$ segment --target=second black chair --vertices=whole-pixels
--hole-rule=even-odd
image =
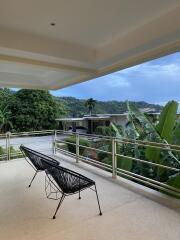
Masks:
[[[31,185],[36,176],[38,172],[45,171],[45,169],[47,169],[54,166],[58,166],[60,163],[56,160],[51,157],[48,156],[31,149],[26,147],[23,144],[22,146],[21,144],[20,149],[23,153],[26,160],[31,166],[35,171],[35,173],[29,185],[30,188],[31,186]]]

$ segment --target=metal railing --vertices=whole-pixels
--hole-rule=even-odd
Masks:
[[[16,159],[21,157],[23,156],[21,150],[20,152],[19,146],[22,144],[30,147],[31,148],[36,149],[39,151],[41,151],[52,154],[55,154],[54,142],[55,135],[55,131],[53,130],[44,130],[42,131],[38,131],[24,132],[14,133],[8,132],[5,134],[0,134],[0,161],[4,160],[8,161],[12,159]]]
[[[173,174],[180,173],[180,164],[177,166],[172,166],[166,165],[162,163],[157,163],[154,161],[147,161],[147,159],[143,159],[132,156],[125,155],[117,151],[117,144],[124,144],[129,145],[132,147],[150,148],[176,153],[180,155],[180,146],[168,144],[153,142],[142,141],[123,138],[121,139],[113,137],[96,135],[75,133],[62,131],[57,130],[55,134],[55,143],[54,145],[55,149],[55,153],[58,152],[75,157],[77,164],[80,160],[82,161],[108,171],[111,172],[113,178],[120,176],[144,185],[152,188],[169,194],[180,198],[180,189],[171,186],[166,183],[156,179],[151,178],[135,172],[129,171],[120,167],[118,163],[124,158],[126,161],[129,160],[136,163],[141,164],[150,168],[156,168],[163,169],[167,171],[172,171]],[[80,143],[80,139],[85,139],[91,142],[103,142],[105,146],[108,141],[109,149],[105,151],[102,147],[98,148],[93,145],[89,146],[83,145]],[[98,159],[88,155],[87,152],[94,152],[107,154],[109,156],[111,161],[107,163],[103,162]],[[74,142],[68,140],[68,136],[74,136]],[[80,149],[84,149],[86,152],[86,154],[80,154]],[[73,150],[69,151],[68,146],[74,146]]]
[[[57,130],[48,130],[46,131],[39,131],[15,133],[0,134],[0,160],[9,160],[22,157],[22,153],[19,149],[19,145],[23,144],[38,151],[49,154],[56,154],[59,152],[74,157],[76,162],[82,161],[111,173],[114,180],[118,175],[125,178],[152,188],[180,198],[180,189],[169,185],[167,183],[151,177],[120,167],[120,163],[124,158],[126,161],[130,160],[134,163],[142,164],[142,167],[155,168],[163,169],[167,171],[171,171],[173,174],[180,173],[180,165],[176,166],[160,163],[162,162],[149,161],[139,157],[126,155],[122,152],[117,151],[118,144],[130,146],[130,150],[136,148],[150,148],[157,149],[161,151],[168,151],[172,153],[177,153],[180,161],[180,146],[154,142],[150,142],[123,138],[121,139],[113,137],[69,132]],[[108,161],[103,161],[98,158],[99,154],[106,154]],[[82,139],[87,141],[91,144],[85,145],[82,141]],[[68,138],[73,136],[74,141],[69,141]],[[74,146],[70,150],[69,146]],[[100,147],[96,146],[100,143]]]

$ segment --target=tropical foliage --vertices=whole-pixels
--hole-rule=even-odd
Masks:
[[[180,138],[180,122],[176,120],[176,114],[178,106],[178,103],[174,101],[170,101],[164,108],[161,113],[157,122],[151,122],[134,104],[127,102],[128,116],[128,121],[123,131],[119,131],[118,127],[113,123],[107,130],[103,129],[103,132],[112,134],[110,136],[115,136],[120,139],[131,139],[135,141],[141,140],[162,143],[166,146],[164,150],[150,146],[139,146],[136,144],[132,144],[119,142],[117,145],[117,153],[124,155],[117,158],[117,166],[122,169],[127,170],[140,175],[156,180],[166,183],[175,187],[179,187],[180,174],[173,170],[166,169],[161,167],[155,167],[145,163],[146,162],[140,162],[134,161],[126,157],[135,157],[146,161],[155,163],[180,169],[180,155],[173,151],[169,148],[168,144],[179,144]],[[107,163],[111,163],[111,157],[107,154],[99,154],[99,160]],[[105,149],[111,151],[111,143],[100,146],[101,149]]]
[[[69,137],[68,137],[64,140],[67,142],[67,146],[68,150],[69,151],[75,154],[76,152],[76,138],[75,136],[71,136]],[[83,147],[82,146],[84,146],[89,147],[90,145],[90,144],[88,140],[84,138],[80,138],[79,141],[79,145],[81,145],[79,148],[79,154],[82,155],[83,155],[86,149]]]
[[[13,128],[12,121],[12,115],[10,109],[10,107],[13,101],[13,94],[11,90],[4,88],[6,89],[0,89],[0,132],[6,132]]]
[[[9,151],[9,155],[8,159],[13,160],[11,159],[16,159],[17,157],[19,158],[23,156],[22,152],[18,149],[16,149],[12,146],[11,145]],[[7,160],[7,149],[4,147],[0,146],[0,161]]]

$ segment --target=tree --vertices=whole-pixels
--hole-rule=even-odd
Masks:
[[[94,98],[89,98],[85,103],[85,105],[88,109],[89,110],[89,114],[92,115],[92,111],[94,108],[96,104],[96,100],[92,99]]]
[[[61,103],[56,101],[54,97],[47,91],[39,90],[29,90],[23,89],[18,91],[14,94],[15,96],[14,100],[11,106],[12,118],[13,125],[15,130],[18,131],[28,131],[48,129],[53,129],[56,127],[56,123],[55,119],[61,116],[66,114],[66,111],[64,107]]]
[[[10,105],[12,104],[13,100],[13,92],[10,90],[6,88],[2,88],[1,90],[0,88],[0,130],[3,134],[4,133],[12,129],[13,125],[12,124],[11,117],[12,119],[12,114],[10,110]]]
[[[5,108],[3,109],[1,109],[0,112],[0,131],[3,133],[5,133],[13,128],[13,125],[11,119],[11,112],[7,110],[9,109]]]

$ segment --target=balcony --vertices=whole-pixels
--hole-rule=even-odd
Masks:
[[[82,199],[78,200],[76,195],[71,196],[64,201],[56,220],[52,220],[52,215],[58,202],[46,199],[44,189],[44,173],[38,174],[30,190],[27,186],[33,174],[33,170],[29,166],[23,158],[7,161],[0,162],[0,190],[1,194],[0,203],[0,239],[27,240],[40,240],[69,239],[78,240],[91,239],[89,240],[99,239],[108,240],[113,239],[144,240],[157,239],[178,240],[180,233],[180,202],[166,195],[141,185],[118,176],[113,179],[110,171],[105,171],[100,168],[91,165],[81,161],[76,162],[77,159],[64,153],[60,152],[56,150],[56,157],[61,163],[61,165],[90,177],[96,181],[102,207],[103,214],[100,218],[98,214],[98,209],[95,194],[90,190],[82,191]],[[52,154],[52,136],[42,137],[42,132],[39,137],[21,135],[21,136],[10,138],[10,145],[16,147],[22,143],[36,149],[40,148],[40,152],[46,150],[46,154]]]
[[[75,136],[76,142],[71,144],[75,146],[75,155],[66,151],[64,137],[47,130],[46,133],[37,132],[29,133],[0,135],[0,187],[0,240],[51,240],[55,239],[92,240],[100,239],[151,240],[178,240],[180,235],[180,201],[161,192],[180,194],[180,190],[163,183],[117,167],[117,158],[122,157],[116,150],[117,139],[110,139],[112,148],[111,152],[103,151],[111,156],[110,163],[106,165],[87,156],[81,156],[79,136]],[[123,1],[119,0],[109,1],[105,0],[93,1],[52,1],[36,0],[26,1],[6,1],[2,2],[0,10],[0,84],[4,87],[54,90],[95,78],[178,51],[180,47],[179,31],[180,27],[180,4],[178,0],[168,1],[159,0],[153,1]],[[103,216],[99,216],[95,197],[93,192],[89,190],[83,193],[81,202],[74,196],[70,197],[64,202],[56,220],[51,219],[54,210],[57,205],[56,201],[47,200],[44,191],[44,174],[39,174],[31,189],[27,188],[33,172],[22,157],[18,146],[22,144],[47,154],[53,154],[66,167],[82,173],[96,181],[102,206]],[[149,162],[149,166],[158,167],[179,173],[179,169],[175,166],[165,166]],[[145,164],[143,159],[129,157],[130,160]],[[176,149],[169,145],[174,150],[180,151],[180,147],[175,145]],[[90,148],[93,152],[99,150]]]

